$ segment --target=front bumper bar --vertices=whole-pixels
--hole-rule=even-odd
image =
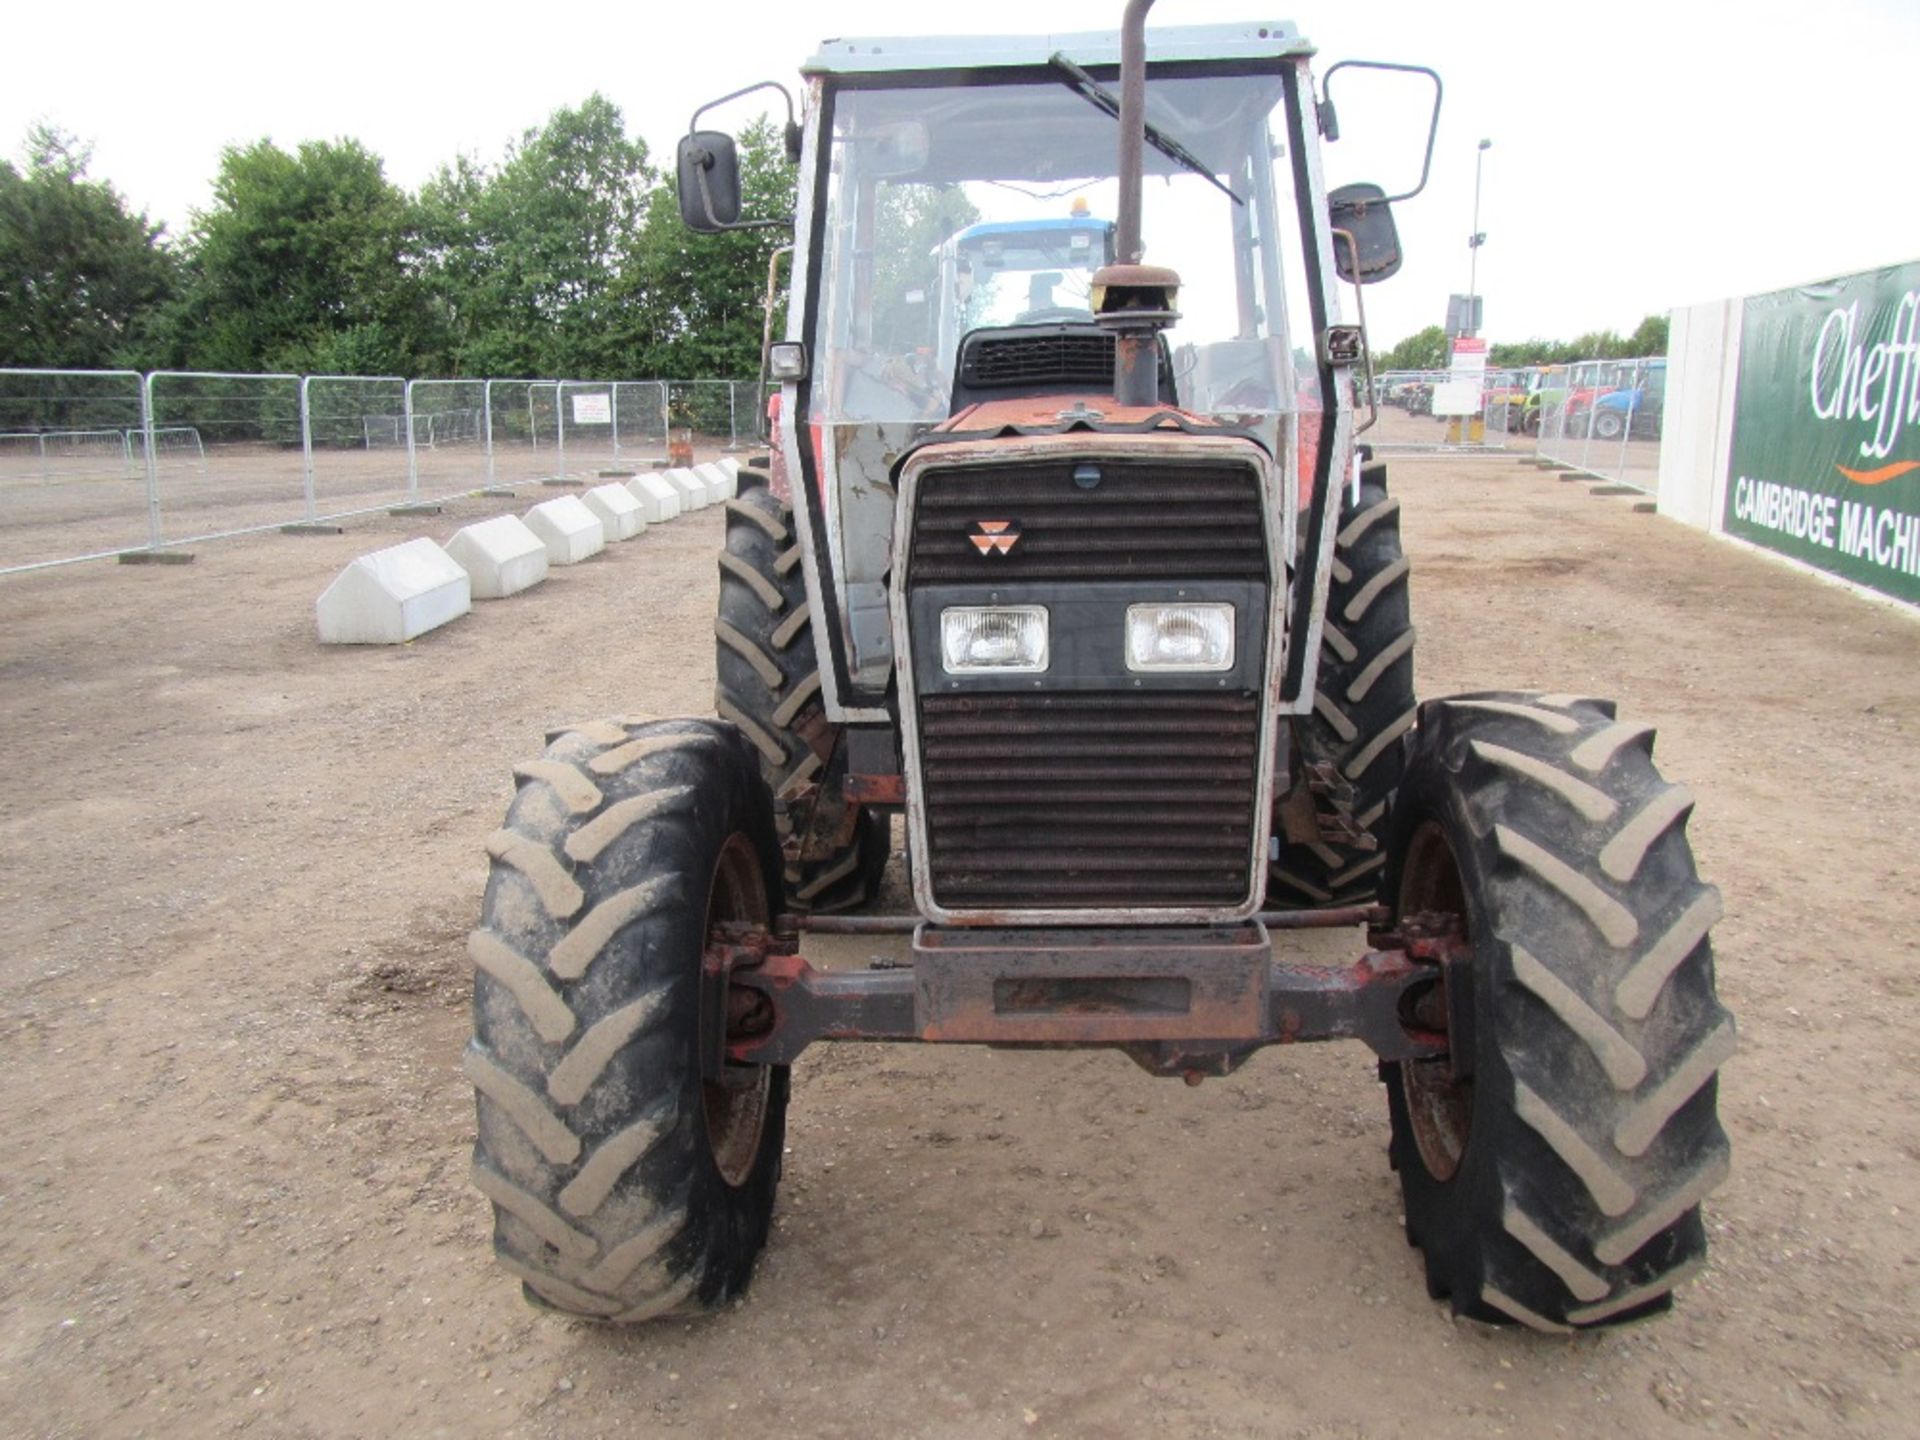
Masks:
[[[1418,998],[1438,983],[1441,967],[1397,936],[1375,936],[1386,944],[1347,966],[1301,965],[1276,960],[1266,927],[1257,921],[1242,925],[1151,930],[1022,928],[992,930],[922,925],[914,932],[912,964],[861,971],[821,971],[781,944],[729,944],[708,959],[723,964],[734,995],[724,1053],[732,1064],[788,1064],[816,1040],[960,1042],[1022,1047],[1110,1047],[1122,1049],[1155,1073],[1200,1077],[1227,1073],[1265,1044],[1348,1038],[1362,1040],[1383,1060],[1419,1059],[1443,1053],[1446,1038],[1420,1024]]]

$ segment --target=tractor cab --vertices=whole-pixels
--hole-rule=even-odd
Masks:
[[[1330,210],[1318,171],[1309,47],[1290,26],[1200,26],[1156,31],[1146,73],[1136,228],[1141,253],[1121,254],[1115,222],[1122,209],[1120,122],[1103,101],[1116,98],[1120,38],[1110,33],[993,40],[896,39],[827,42],[809,64],[793,276],[796,295],[778,361],[801,370],[784,392],[774,462],[815,531],[809,569],[835,641],[821,677],[833,718],[881,720],[902,646],[889,614],[899,461],[938,427],[973,429],[995,415],[1046,425],[1077,405],[1117,420],[1115,368],[1121,332],[1097,319],[1097,276],[1116,261],[1177,271],[1177,286],[1154,304],[1168,319],[1138,344],[1149,356],[1148,399],[1205,423],[1229,419],[1273,460],[1275,492],[1303,494],[1317,469],[1344,475],[1351,456],[1351,361],[1321,366],[1315,337],[1340,314]],[[1274,545],[1291,544],[1292,514],[1276,516]],[[1318,424],[1324,408],[1346,423]]]

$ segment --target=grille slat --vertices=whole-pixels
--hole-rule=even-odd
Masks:
[[[1248,839],[1247,827],[1186,831],[1161,827],[1156,834],[1156,844],[1172,850],[1198,852],[1232,865],[1240,858]],[[1021,828],[1034,831],[1034,841],[1027,848],[1037,848],[1043,838],[1049,845],[1069,841],[1084,848],[1118,852],[1138,844],[1132,835],[1116,835],[1100,830],[1056,824]],[[999,853],[1006,840],[1021,839],[999,825],[980,826],[979,839],[994,839],[994,845],[987,849],[971,842],[945,841],[935,846],[936,851],[959,864],[965,857]],[[1115,863],[1114,855],[1103,856],[1103,863]]]
[[[1245,867],[1219,873],[1216,887],[1206,887],[1190,876],[1128,875],[1123,888],[1116,888],[1111,879],[1074,877],[1054,879],[1036,876],[1021,887],[1018,901],[1008,901],[1005,877],[998,873],[963,874],[949,878],[940,892],[948,904],[960,899],[973,908],[1039,908],[1056,904],[1062,908],[1133,908],[1155,900],[1166,906],[1233,903],[1244,889]],[[1209,889],[1217,889],[1222,898],[1212,901],[1202,898]]]
[[[1049,734],[1041,748],[1026,742],[1023,746],[1012,738],[927,741],[923,753],[930,760],[990,760],[1007,763],[1027,757],[1020,752],[1030,749],[1037,760],[1115,760],[1129,756],[1166,764],[1176,759],[1184,765],[1202,761],[1215,764],[1244,757],[1250,771],[1254,762],[1254,741],[1250,739],[1225,745],[1209,745],[1200,753],[1169,757],[1164,737],[1157,735],[1140,735],[1139,739],[1097,739]]]
[[[978,908],[1108,908],[1146,905],[1231,906],[1244,898],[1248,885],[1257,763],[1258,703],[1253,695],[1164,693],[933,695],[921,700],[921,751],[933,893],[944,904]]]

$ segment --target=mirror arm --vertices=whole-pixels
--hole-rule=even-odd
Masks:
[[[769,359],[773,333],[773,319],[778,289],[778,270],[781,257],[793,255],[795,247],[791,244],[776,247],[769,257],[766,288],[763,300],[763,334],[760,369],[760,381],[755,402],[758,410],[756,433],[761,440],[771,446],[778,441],[772,434],[767,409],[766,384],[769,377]]]
[[[787,115],[787,125],[790,130],[797,125],[793,97],[784,85],[776,81],[766,80],[751,84],[707,103],[697,109],[690,120],[688,134],[698,131],[700,117],[711,110],[759,90],[770,88],[779,91],[786,103]]]
[[[1323,119],[1322,127],[1330,141],[1338,139],[1338,122],[1334,115],[1330,84],[1335,73],[1344,68],[1371,69],[1425,75],[1433,82],[1434,96],[1424,159],[1419,182],[1410,190],[1402,194],[1383,197],[1383,203],[1394,204],[1414,197],[1424,190],[1429,180],[1443,95],[1443,84],[1440,75],[1430,67],[1392,62],[1345,60],[1335,64],[1326,71],[1321,82],[1322,95],[1317,107]]]
[[[1356,427],[1355,434],[1356,438],[1377,424],[1379,417],[1377,401],[1374,394],[1374,376],[1370,342],[1367,333],[1364,309],[1364,288],[1360,281],[1360,255],[1356,237],[1351,231],[1335,227],[1330,231],[1336,244],[1343,239],[1347,244],[1354,276],[1352,282],[1356,297],[1357,321],[1360,331],[1365,390],[1369,413],[1368,421]]]

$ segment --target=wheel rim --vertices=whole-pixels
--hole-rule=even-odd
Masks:
[[[1435,1180],[1444,1183],[1454,1179],[1469,1140],[1474,1096],[1473,1081],[1453,1079],[1447,1056],[1434,1059],[1401,1062],[1402,1086],[1410,1128],[1422,1163]],[[1459,869],[1444,831],[1436,820],[1426,820],[1415,830],[1410,840],[1399,891],[1397,914],[1403,919],[1417,915],[1451,916],[1458,920],[1461,938],[1471,944],[1470,924]]]
[[[710,1150],[722,1178],[735,1189],[746,1182],[757,1161],[766,1122],[771,1086],[771,1069],[757,1066],[752,1080],[742,1087],[703,1080],[703,1110]],[[769,924],[764,881],[756,851],[746,836],[738,833],[730,836],[717,861],[710,893],[706,933],[711,938],[717,925],[728,923]]]

